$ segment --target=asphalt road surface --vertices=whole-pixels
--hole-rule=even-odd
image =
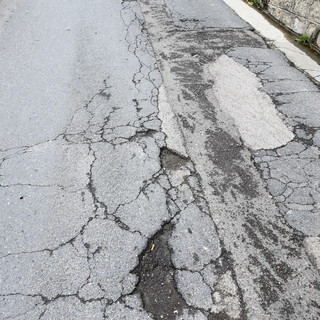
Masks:
[[[0,0],[0,319],[31,320],[121,320],[165,319],[170,320],[263,320],[268,319],[315,320],[320,318],[320,102],[320,88],[294,67],[280,52],[272,48],[244,21],[221,0]]]

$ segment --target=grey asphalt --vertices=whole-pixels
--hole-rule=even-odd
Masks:
[[[261,320],[267,319],[314,320],[320,317],[319,269],[320,265],[320,94],[319,87],[292,66],[282,54],[271,48],[221,0],[93,0],[89,2],[84,0],[0,0],[0,281],[0,319],[41,320],[163,319],[174,320],[236,319]],[[266,122],[266,136],[259,127]]]

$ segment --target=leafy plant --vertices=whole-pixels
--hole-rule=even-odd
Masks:
[[[248,0],[248,3],[253,6],[257,8],[260,8],[260,0]]]
[[[301,44],[306,44],[310,45],[311,43],[310,37],[306,34],[302,34],[298,36],[295,39],[295,41]]]

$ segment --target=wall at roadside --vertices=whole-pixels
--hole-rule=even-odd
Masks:
[[[265,11],[289,29],[293,31],[298,34],[308,34],[310,37],[314,45],[320,46],[320,0],[259,0],[260,4],[264,11]]]

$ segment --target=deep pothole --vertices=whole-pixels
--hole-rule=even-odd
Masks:
[[[145,310],[154,315],[155,319],[170,320],[174,320],[180,313],[181,315],[183,309],[188,309],[189,307],[180,295],[176,288],[174,278],[174,267],[171,261],[171,254],[168,241],[172,233],[172,224],[166,224],[155,236],[154,238],[150,240],[146,249],[140,256],[140,262],[138,266],[135,270],[135,273],[140,279],[136,289],[136,292],[140,293],[142,298]]]

